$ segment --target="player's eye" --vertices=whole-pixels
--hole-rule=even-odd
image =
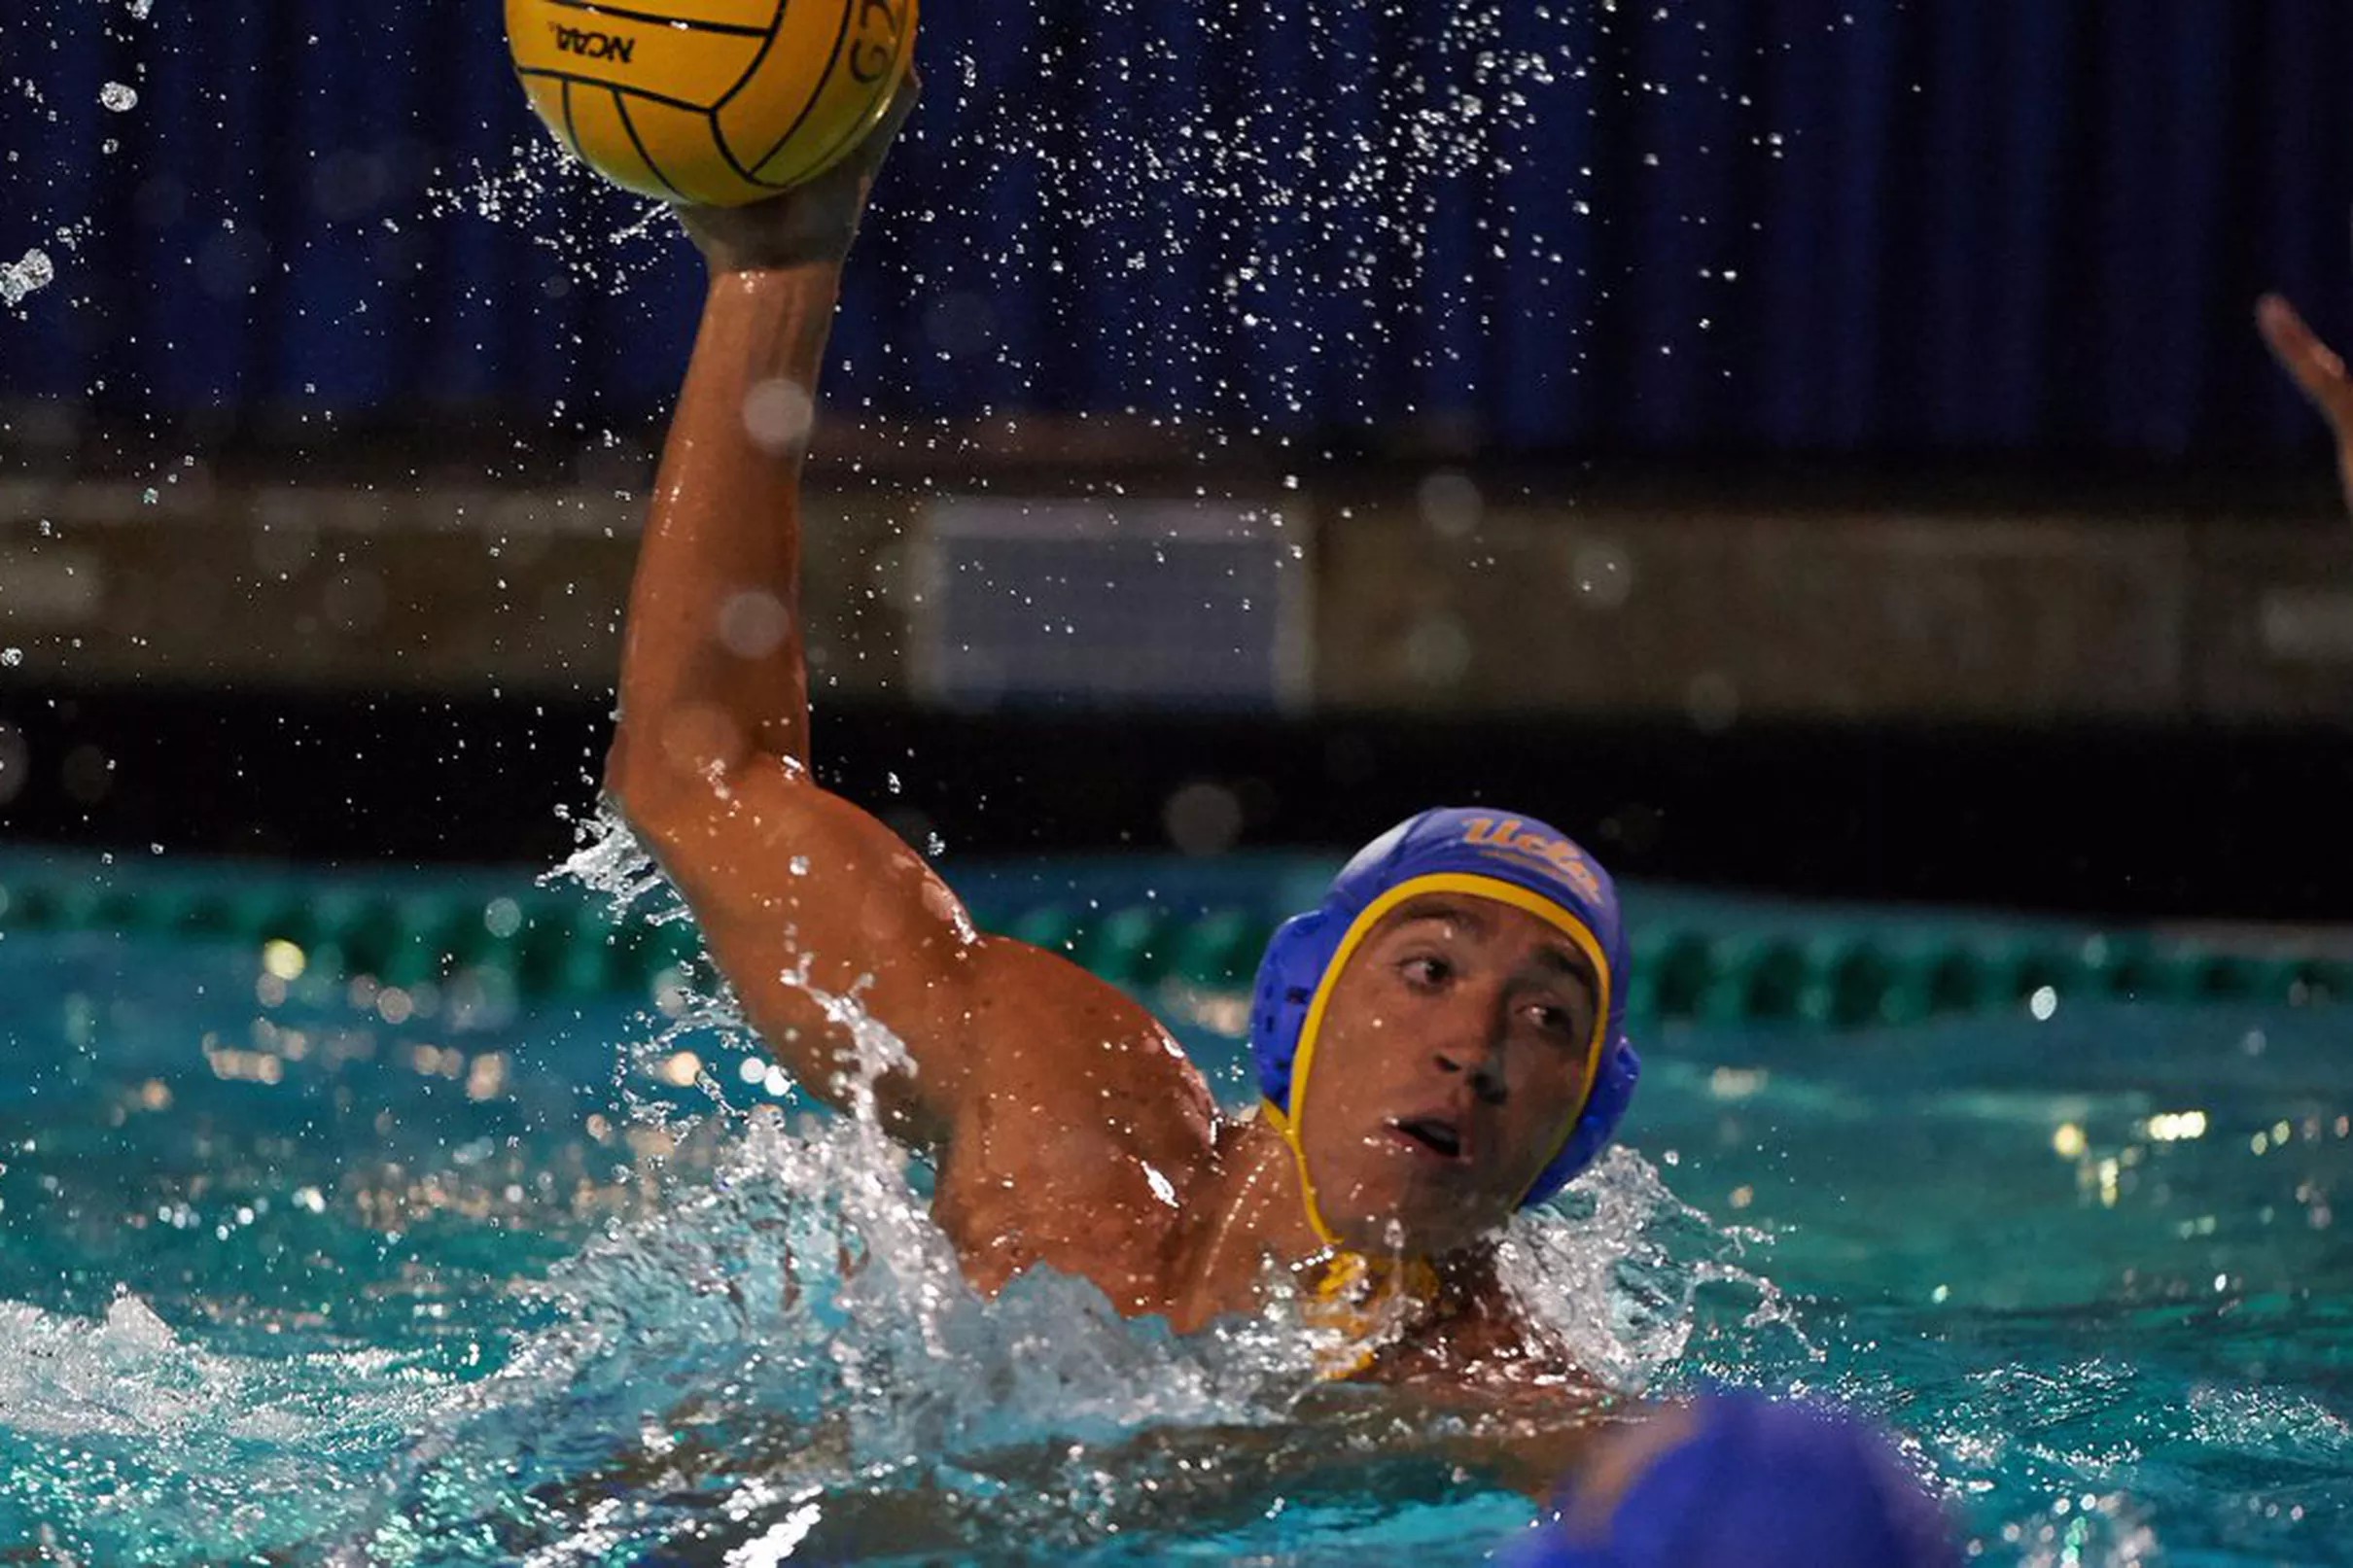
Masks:
[[[1447,959],[1433,955],[1418,955],[1404,959],[1398,966],[1399,971],[1409,983],[1421,989],[1436,989],[1453,976],[1453,967]]]
[[[1578,1032],[1575,1016],[1566,1009],[1549,1004],[1534,1004],[1528,1010],[1530,1017],[1543,1031],[1564,1038],[1576,1039]]]

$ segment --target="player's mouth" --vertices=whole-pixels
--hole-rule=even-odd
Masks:
[[[1444,1115],[1426,1114],[1394,1119],[1388,1125],[1391,1135],[1416,1155],[1455,1165],[1467,1165],[1472,1152],[1468,1132],[1461,1123]]]

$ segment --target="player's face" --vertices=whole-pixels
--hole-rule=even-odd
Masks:
[[[1334,986],[1311,1067],[1300,1130],[1324,1219],[1347,1244],[1359,1250],[1442,1255],[1475,1240],[1506,1220],[1558,1150],[1586,1097],[1598,1000],[1590,961],[1563,932],[1532,913],[1476,896],[1435,893],[1407,901],[1385,918],[1353,954]]]

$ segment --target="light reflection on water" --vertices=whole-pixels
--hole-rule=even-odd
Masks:
[[[259,955],[10,937],[0,965],[0,1540],[111,1561],[191,1561],[265,1549],[297,1561],[629,1560],[657,1547],[687,1562],[791,1541],[803,1554],[1318,1561],[1404,1551],[1460,1562],[1528,1515],[1525,1504],[1375,1438],[1344,1396],[1313,1402],[1310,1349],[1282,1311],[1191,1341],[1118,1320],[1087,1285],[1039,1273],[990,1305],[972,1298],[922,1213],[921,1178],[848,1121],[806,1123],[687,993],[641,1015],[615,1005],[525,1014],[459,987],[403,998],[263,967]],[[2327,1015],[2060,1011],[2054,1019],[1834,1039],[1677,1031],[1658,1041],[1627,1154],[1510,1239],[1508,1273],[1591,1363],[1625,1386],[1722,1376],[1847,1398],[1903,1425],[1917,1462],[1952,1490],[1993,1560],[2124,1562],[2344,1561],[2353,1476],[2340,1346],[2353,1341],[2353,1268],[2334,1242],[2334,1202],[2353,1166],[2346,1082]],[[1222,1088],[1242,1082],[1231,1044],[1195,1039]]]

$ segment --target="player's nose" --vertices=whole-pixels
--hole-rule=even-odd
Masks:
[[[1432,1045],[1432,1059],[1442,1074],[1467,1076],[1473,1095],[1484,1103],[1500,1104],[1509,1092],[1502,1071],[1499,1010],[1493,999],[1472,994],[1473,987],[1457,992]]]

